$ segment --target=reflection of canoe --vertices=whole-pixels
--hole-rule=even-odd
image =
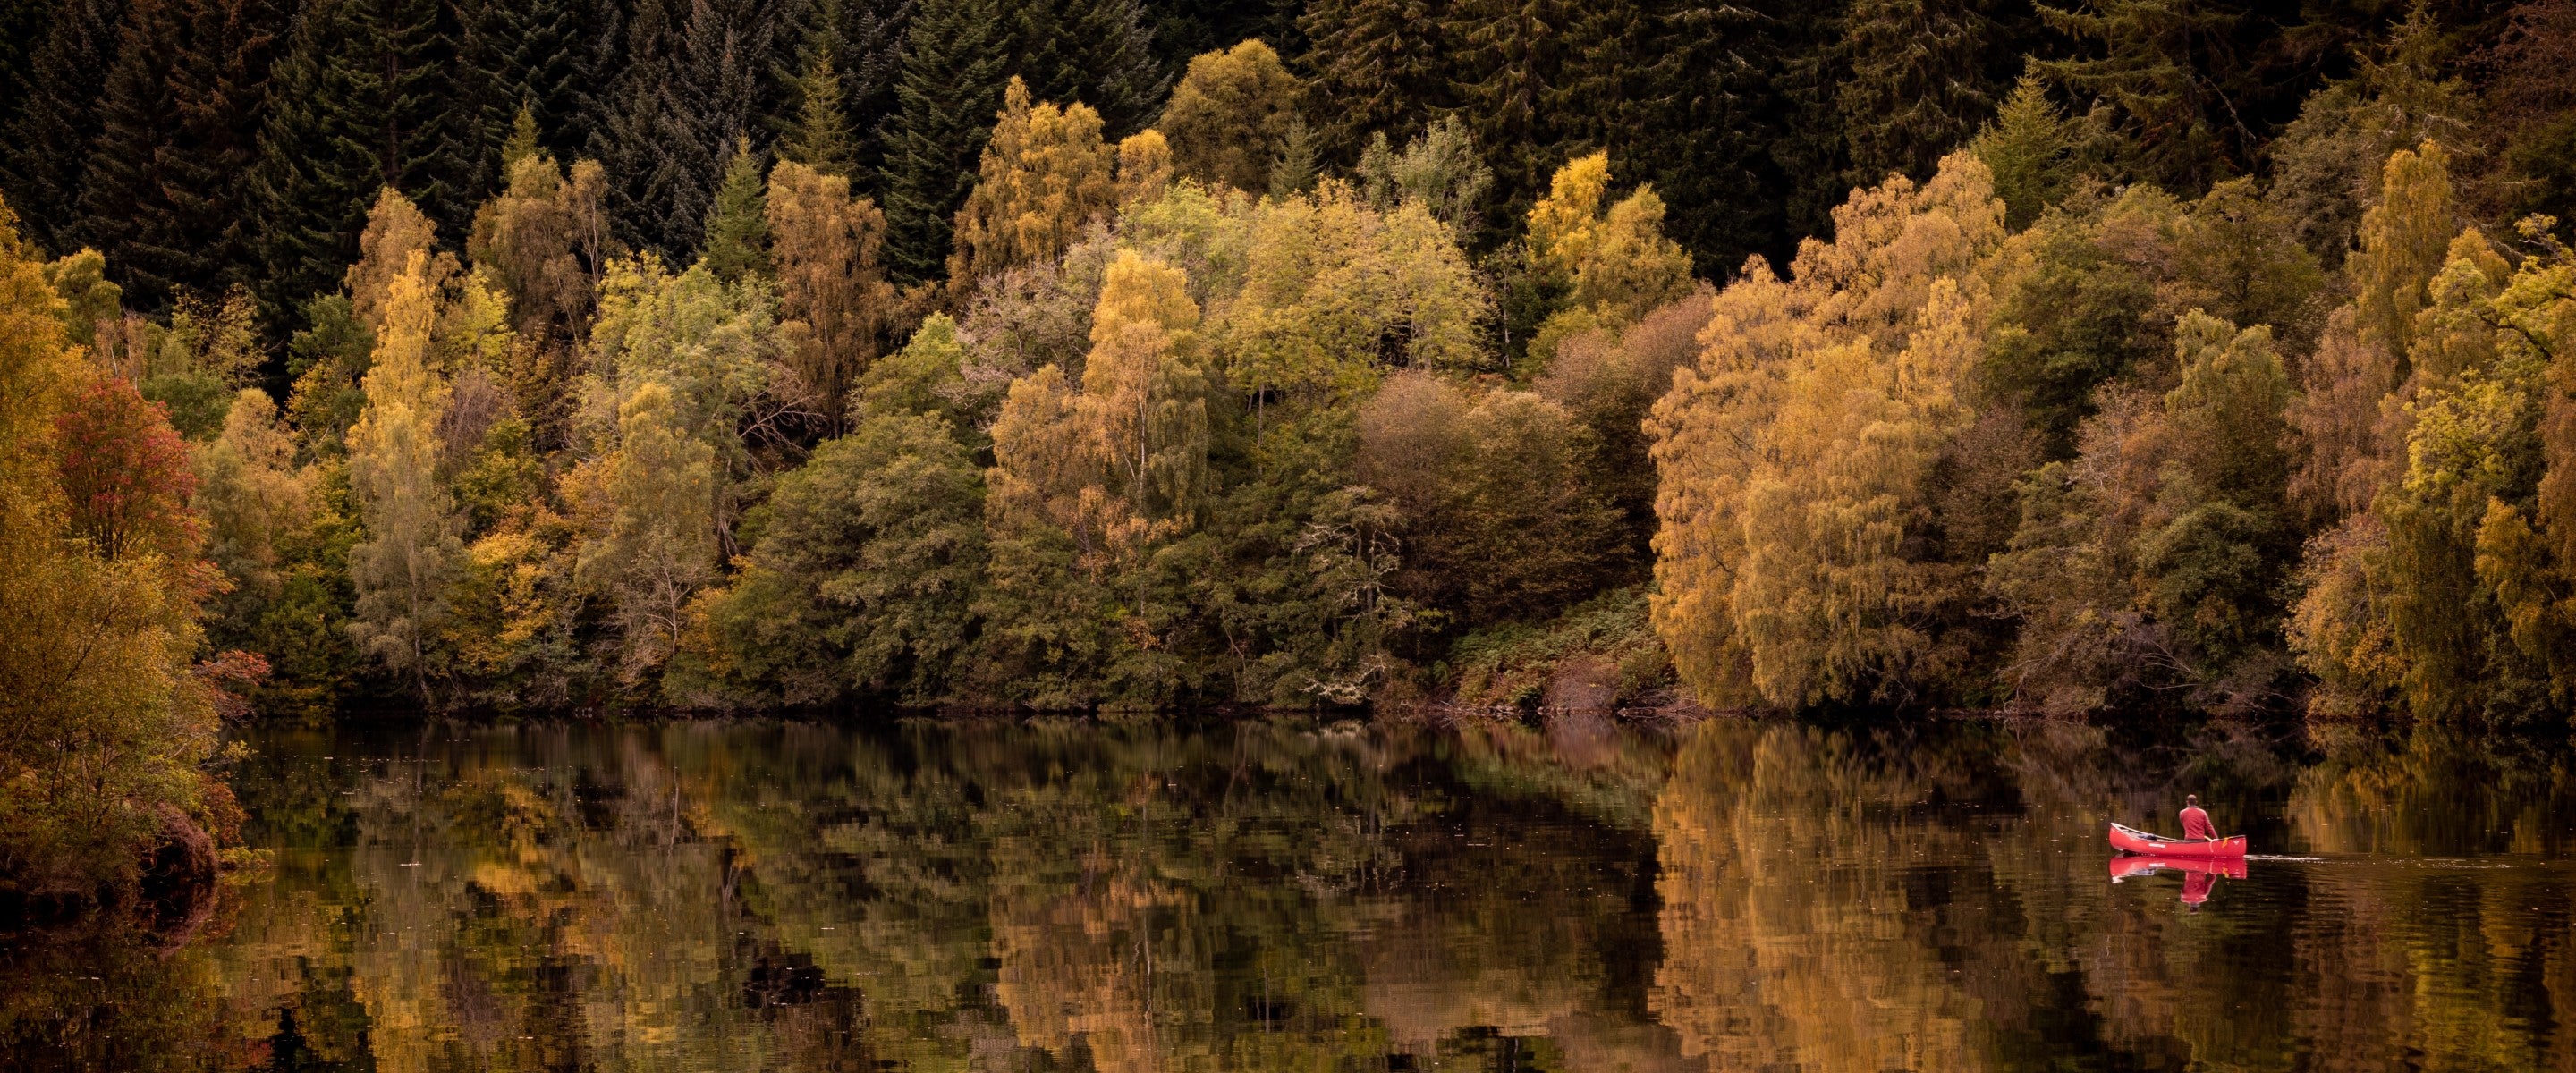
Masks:
[[[2186,858],[2122,855],[2109,859],[2109,877],[2114,881],[2140,877],[2163,871],[2220,876],[2232,879],[2244,879],[2248,875],[2245,858]]]
[[[2113,847],[2127,853],[2164,857],[2219,858],[2241,858],[2247,854],[2247,840],[2244,835],[2212,840],[2186,840],[2170,839],[2113,823],[2109,827],[2109,841]]]

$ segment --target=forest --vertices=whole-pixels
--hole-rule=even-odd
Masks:
[[[0,868],[29,890],[79,887],[154,832],[233,829],[225,722],[389,708],[468,713],[836,708],[1154,712],[1180,708],[1671,706],[1804,712],[1967,707],[2142,720],[2193,711],[2563,727],[2576,709],[2576,251],[2576,2],[2018,0],[1232,0],[8,0],[0,12],[0,771]]]

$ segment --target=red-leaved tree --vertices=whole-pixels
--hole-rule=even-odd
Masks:
[[[131,380],[103,375],[76,392],[55,419],[60,484],[68,500],[72,533],[89,539],[109,559],[156,552],[176,562],[193,561],[203,538],[203,523],[188,505],[198,486],[186,445],[173,427],[162,404],[144,400]]]

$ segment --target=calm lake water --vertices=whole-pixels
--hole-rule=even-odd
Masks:
[[[194,930],[101,922],[0,939],[0,1065],[14,1068],[864,1070],[2576,1070],[2576,772],[2555,748],[2442,739],[2286,741],[2208,728],[2159,749],[2093,728],[1989,721],[1837,726],[1719,720],[1672,732],[1567,720],[1460,732],[1295,722],[1172,727],[911,723],[862,729],[786,722],[372,728],[259,734],[236,782],[273,867],[237,874]],[[2105,821],[2175,830],[2170,812],[2188,790],[2260,853],[2238,877],[2160,873],[2112,882]]]

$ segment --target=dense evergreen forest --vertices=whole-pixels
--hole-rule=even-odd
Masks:
[[[2576,258],[2576,3],[1907,0],[1232,0],[6,0],[0,19],[0,704],[0,870],[79,883],[85,848],[232,820],[214,763],[223,719],[390,705],[477,711],[880,703],[1069,709],[1370,704],[2017,707],[2059,713],[2265,710],[2558,725],[2576,710]]]

